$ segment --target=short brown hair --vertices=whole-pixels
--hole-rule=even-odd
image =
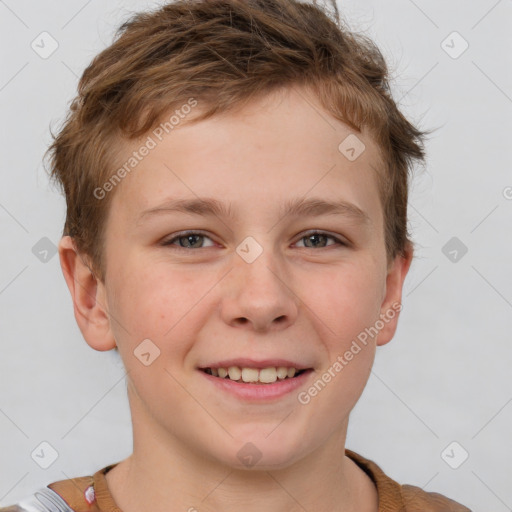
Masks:
[[[384,213],[386,249],[389,260],[402,253],[411,242],[407,228],[408,179],[413,162],[424,160],[423,139],[425,134],[411,124],[399,110],[390,93],[387,66],[381,53],[370,39],[347,29],[340,18],[334,1],[335,16],[316,4],[292,0],[178,0],[167,4],[155,11],[136,14],[119,28],[113,44],[97,55],[83,73],[78,86],[78,94],[71,104],[67,118],[46,154],[50,156],[50,177],[61,185],[66,197],[67,213],[63,234],[72,236],[80,253],[89,256],[94,273],[102,282],[106,276],[103,236],[112,194],[99,200],[94,192],[111,178],[120,143],[146,134],[160,122],[164,114],[194,98],[204,107],[195,122],[242,106],[277,89],[297,85],[305,86],[313,91],[325,110],[357,131],[368,129],[381,151],[384,169],[378,174],[380,196]]]

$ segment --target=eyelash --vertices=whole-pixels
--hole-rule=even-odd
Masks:
[[[211,238],[204,233],[197,231],[184,231],[186,232],[179,233],[171,238],[163,241],[161,245],[166,247],[173,246],[173,249],[186,251],[190,251],[195,249],[190,248],[182,247],[173,243],[181,238],[184,238],[188,236],[196,235],[211,239]],[[316,235],[324,236],[333,240],[337,243],[332,245],[319,248],[324,249],[333,245],[348,246],[348,244],[340,239],[328,233],[321,231],[317,231],[313,230],[308,232],[298,239],[301,241],[306,238]],[[315,247],[303,247],[306,249],[315,249]],[[204,249],[208,247],[200,247],[195,250]]]

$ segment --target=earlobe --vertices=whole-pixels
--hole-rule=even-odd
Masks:
[[[402,297],[403,285],[413,259],[413,248],[411,244],[408,244],[403,256],[398,254],[389,266],[386,281],[386,290],[384,299],[381,306],[380,317],[382,327],[379,331],[377,338],[377,345],[381,346],[392,340],[397,328],[399,315],[402,308]]]
[[[89,345],[96,350],[101,351],[111,350],[117,345],[111,330],[106,301],[106,297],[104,284],[96,278],[84,257],[76,249],[73,239],[69,236],[63,236],[59,244],[59,256],[62,270],[73,301],[75,318],[82,334]]]

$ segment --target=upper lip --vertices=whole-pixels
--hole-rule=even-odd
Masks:
[[[247,367],[248,368],[252,368],[261,369],[273,367],[285,367],[290,368],[292,367],[298,370],[313,368],[312,367],[288,360],[282,359],[270,359],[256,360],[248,358],[236,358],[238,359],[221,360],[223,361],[214,362],[199,366],[200,369],[213,368],[228,368],[234,366],[241,368]]]

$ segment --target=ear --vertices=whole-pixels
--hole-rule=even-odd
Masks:
[[[399,314],[402,308],[402,293],[404,281],[410,267],[413,257],[413,248],[411,244],[408,244],[403,255],[397,255],[393,261],[388,266],[388,271],[386,279],[386,288],[380,312],[380,319],[384,325],[379,331],[377,338],[377,345],[381,346],[391,341],[397,329]]]
[[[107,351],[116,347],[116,343],[110,327],[110,322],[107,309],[105,287],[103,283],[95,277],[84,257],[76,249],[73,239],[69,236],[63,236],[58,246],[61,267],[73,301],[75,318],[85,340],[94,349],[100,351]]]

